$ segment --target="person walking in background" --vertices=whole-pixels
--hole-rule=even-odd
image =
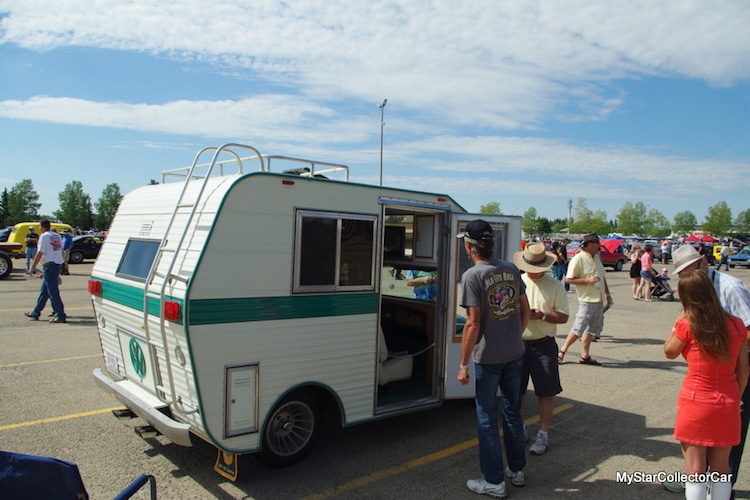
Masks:
[[[470,382],[469,363],[473,360],[475,373],[475,397],[480,465],[483,477],[466,481],[467,488],[473,492],[500,498],[507,496],[503,472],[503,460],[498,421],[498,387],[501,391],[503,423],[503,437],[508,463],[504,473],[516,487],[525,485],[524,468],[526,464],[523,422],[520,411],[522,362],[525,349],[522,334],[528,324],[530,311],[520,271],[511,263],[493,258],[495,245],[491,225],[480,219],[467,223],[465,232],[458,235],[464,242],[464,248],[473,265],[461,277],[461,306],[466,309],[467,316],[462,335],[461,355],[458,376],[459,384],[466,385]]]
[[[651,302],[651,289],[653,276],[656,274],[653,268],[653,247],[650,245],[645,245],[643,253],[640,258],[641,264],[641,271],[640,269],[641,280],[636,295],[639,301],[642,299],[647,302]],[[642,293],[645,288],[645,294]]]
[[[72,246],[73,240],[72,236],[69,230],[65,229],[61,232],[63,243],[63,265],[61,275],[69,275],[69,257],[70,247]]]
[[[562,364],[565,355],[570,346],[578,339],[582,341],[581,353],[579,363],[590,365],[601,365],[591,357],[589,352],[591,342],[599,337],[603,328],[604,303],[612,300],[606,279],[603,265],[599,256],[600,241],[597,234],[591,233],[584,236],[580,252],[570,260],[566,280],[569,284],[575,284],[579,305],[574,325],[558,355],[558,363]]]
[[[564,282],[565,277],[567,270],[567,247],[562,243],[556,240],[552,245],[552,252],[555,257],[554,263],[552,267],[553,276],[559,281]],[[570,288],[566,282],[564,285],[566,291]]]
[[[711,483],[686,482],[684,495],[689,499],[706,499],[706,486],[711,488],[711,500],[727,500],[732,496],[729,459],[732,446],[739,444],[741,435],[740,396],[745,390],[750,370],[747,353],[747,332],[741,319],[727,313],[722,306],[712,283],[707,274],[697,269],[681,274],[678,286],[678,293],[683,309],[664,345],[664,353],[669,360],[682,354],[689,366],[678,398],[674,437],[680,441],[685,462],[685,474],[705,474],[710,463]]]
[[[30,226],[26,238],[25,236],[26,251],[25,249],[26,257],[26,270],[27,274],[32,268],[31,265],[37,252],[39,238],[39,234],[35,232],[34,226]]]
[[[724,265],[725,267],[725,271],[729,272],[728,258],[730,254],[730,248],[728,245],[724,245],[720,251],[720,260],[715,270],[721,270],[721,266]]]
[[[632,295],[635,300],[641,300],[638,291],[641,279],[640,275],[641,267],[641,263],[640,259],[644,251],[638,246],[634,246],[630,254],[631,266],[629,272],[630,277],[632,280]]]
[[[540,421],[540,428],[530,448],[530,454],[541,455],[547,451],[549,439],[548,434],[553,415],[554,405],[554,396],[562,392],[559,373],[559,367],[556,357],[558,347],[555,339],[556,325],[567,323],[569,316],[568,298],[562,283],[546,272],[555,260],[555,253],[545,252],[543,245],[535,243],[527,245],[526,250],[514,253],[514,263],[520,270],[526,272],[522,276],[530,309],[530,320],[523,334],[525,346],[521,384],[522,401],[521,406],[522,418],[526,412],[526,393],[530,377],[533,382],[535,393],[538,398],[538,409]]]
[[[26,312],[25,315],[33,320],[38,320],[49,298],[52,303],[52,308],[56,316],[51,319],[49,323],[66,323],[66,316],[59,292],[59,280],[63,262],[62,247],[62,240],[58,234],[50,230],[50,221],[45,219],[39,223],[41,234],[39,241],[39,247],[28,274],[33,274],[38,265],[43,267],[42,283],[36,306],[31,312]]]
[[[670,256],[671,250],[671,244],[668,240],[664,240],[661,245],[660,250],[660,257],[662,264],[667,264]]]

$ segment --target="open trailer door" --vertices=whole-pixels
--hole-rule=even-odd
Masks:
[[[447,324],[448,334],[446,338],[445,395],[445,399],[469,398],[474,396],[473,369],[473,363],[470,368],[471,382],[465,386],[460,384],[457,379],[460,357],[463,325],[466,317],[465,309],[460,306],[461,300],[461,276],[472,264],[465,251],[462,239],[454,238],[450,245],[451,262],[449,271],[450,287],[448,299],[448,311]],[[484,214],[454,214],[451,222],[453,235],[463,232],[468,222],[481,218],[486,221],[492,226],[496,245],[495,254],[500,260],[512,261],[513,254],[520,249],[521,241],[521,216],[488,215]]]

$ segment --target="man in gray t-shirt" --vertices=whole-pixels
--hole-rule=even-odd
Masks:
[[[504,476],[508,477],[514,486],[523,486],[525,482],[523,470],[526,464],[523,423],[520,411],[522,360],[525,349],[522,336],[530,317],[530,310],[520,273],[514,264],[494,259],[494,240],[491,226],[483,220],[476,220],[467,224],[465,232],[457,236],[464,239],[464,249],[474,265],[462,275],[462,294],[461,305],[466,309],[467,317],[462,336],[462,345],[458,381],[464,385],[469,383],[469,362],[473,360],[475,375],[475,398],[478,427],[481,479],[467,481],[467,488],[476,493],[500,497],[506,496]],[[508,466],[503,470],[502,448],[499,436],[497,389],[501,391],[505,451],[508,459]]]

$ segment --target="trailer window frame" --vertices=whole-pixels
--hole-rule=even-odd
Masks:
[[[161,244],[161,240],[138,238],[130,238],[127,242],[116,271],[115,275],[119,277],[141,282],[145,282],[148,277],[151,267],[156,258],[159,248]]]
[[[350,292],[375,291],[376,281],[375,271],[378,229],[378,215],[297,209],[296,214],[294,256],[293,293]]]

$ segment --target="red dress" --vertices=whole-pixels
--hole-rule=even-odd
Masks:
[[[677,415],[674,434],[676,440],[690,444],[709,447],[729,447],[737,445],[740,440],[740,405],[741,397],[735,375],[736,361],[740,346],[746,337],[746,331],[743,323],[739,318],[731,316],[727,319],[727,330],[730,336],[729,354],[732,361],[727,364],[721,364],[701,352],[694,340],[688,321],[684,318],[679,319],[675,325],[674,332],[678,338],[687,344],[681,354],[687,360],[688,371],[681,388],[677,404]]]

